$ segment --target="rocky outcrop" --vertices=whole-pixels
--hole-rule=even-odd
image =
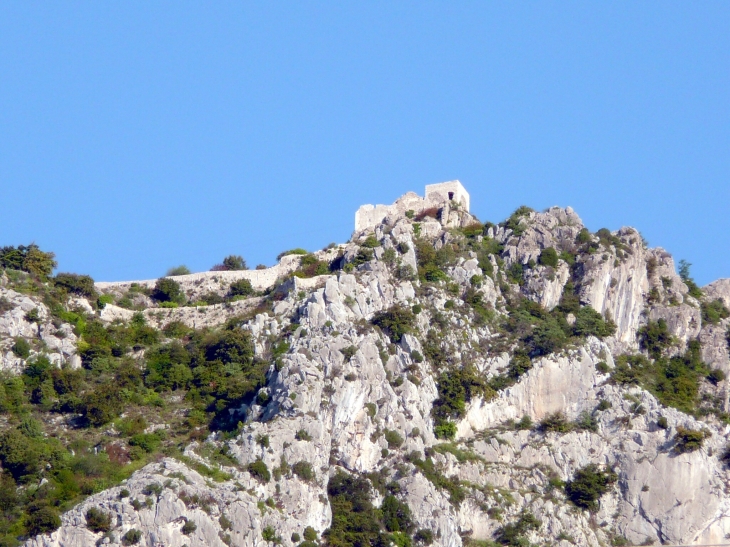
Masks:
[[[98,543],[118,546],[129,530],[139,530],[146,545],[295,545],[294,535],[311,526],[320,536],[333,522],[326,485],[337,471],[380,477],[410,509],[415,529],[431,532],[434,546],[459,547],[471,540],[492,540],[501,528],[529,513],[540,523],[523,533],[530,543],[602,546],[623,537],[630,543],[710,543],[722,541],[730,531],[730,503],[726,497],[727,472],[721,459],[730,431],[717,417],[701,419],[662,405],[651,393],[636,385],[615,383],[611,375],[622,352],[643,352],[638,333],[648,322],[663,319],[677,344],[669,356],[683,353],[691,340],[700,339],[705,362],[730,373],[726,333],[730,318],[703,326],[700,305],[674,271],[673,259],[663,249],[645,249],[640,234],[631,228],[586,237],[581,219],[569,208],[526,213],[516,225],[489,226],[481,234],[462,235],[477,220],[467,212],[441,202],[435,215],[416,220],[404,213],[415,207],[415,197],[406,195],[389,212],[345,245],[315,254],[320,259],[345,264],[332,274],[285,281],[271,299],[256,298],[217,306],[143,311],[148,323],[160,328],[174,319],[198,328],[222,324],[227,317],[249,314],[244,327],[250,332],[258,358],[267,359],[271,342],[287,335],[288,351],[270,365],[262,396],[234,411],[242,418],[237,433],[229,438],[213,432],[204,443],[188,446],[182,459],[166,458],[146,466],[121,485],[94,495],[64,515],[60,530],[28,541],[31,547],[77,547]],[[614,336],[577,338],[549,355],[533,355],[528,368],[503,389],[477,392],[454,417],[457,432],[452,442],[437,438],[433,408],[444,395],[443,381],[460,370],[470,370],[486,381],[505,375],[513,356],[515,333],[506,333],[505,322],[520,294],[553,311],[568,294],[616,323]],[[589,464],[611,467],[618,476],[593,513],[573,505],[562,486]],[[444,266],[444,280],[427,283],[418,280],[417,236],[439,249],[454,244],[460,253]],[[398,340],[371,324],[374,314],[395,308],[413,314],[412,324]],[[37,302],[12,293],[16,308],[2,317],[6,337],[38,335],[20,315]],[[700,449],[684,453],[675,447],[679,427],[709,432]],[[111,535],[88,531],[85,514],[93,506],[113,515]],[[720,299],[730,308],[730,282],[723,280],[704,288],[705,298]],[[104,321],[129,320],[131,312],[108,304],[99,314]],[[490,276],[481,245],[492,239],[504,247],[500,254],[489,256]],[[557,431],[535,425],[557,415],[568,425]],[[371,259],[358,261],[368,235],[377,239]],[[541,252],[552,246],[560,257],[555,265],[541,264]],[[511,278],[507,268],[516,263],[524,265],[522,279]],[[206,446],[227,456],[222,464],[207,457]],[[272,475],[269,480],[252,470],[263,465]],[[378,505],[384,496],[373,487],[372,496]],[[713,393],[724,393],[724,381],[719,381]]]

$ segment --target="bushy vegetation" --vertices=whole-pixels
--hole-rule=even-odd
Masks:
[[[295,271],[293,275],[302,278],[307,278],[330,273],[330,266],[329,262],[320,260],[313,254],[307,254],[302,256],[300,267]]]
[[[609,319],[605,319],[589,306],[582,307],[572,299],[572,294],[563,295],[562,303],[552,311],[548,311],[538,303],[523,298],[510,308],[509,313],[505,318],[502,325],[503,330],[516,345],[516,352],[525,354],[533,358],[562,350],[571,342],[571,338],[582,338],[589,336],[604,338],[612,335],[615,331],[616,325]],[[571,327],[566,318],[567,313],[573,313],[576,320]]]
[[[670,358],[662,357],[663,342],[652,342],[650,353],[658,357],[652,359],[641,355],[623,355],[618,357],[611,377],[614,382],[627,385],[638,385],[652,393],[662,404],[676,408],[691,415],[700,416],[710,412],[721,413],[718,408],[703,406],[699,391],[702,380],[712,381],[715,373],[701,359],[701,347],[699,341],[689,341],[687,352],[683,355]],[[652,340],[665,338],[661,336]]]
[[[168,277],[164,277],[157,280],[151,296],[156,300],[160,302],[175,302],[179,303],[184,302],[185,296],[178,282]]]
[[[538,259],[538,263],[547,266],[553,267],[553,268],[557,267],[559,258],[557,251],[552,247],[547,247],[542,250],[540,254]]]
[[[679,274],[686,286],[687,286],[689,295],[695,298],[700,299],[703,295],[702,291],[691,276],[690,271],[691,265],[692,264],[685,260],[680,260],[679,265]]]
[[[565,489],[567,497],[572,503],[581,508],[594,512],[598,510],[600,497],[606,493],[614,483],[618,480],[618,476],[610,469],[603,469],[595,464],[590,464],[578,470],[577,470],[572,480],[566,483]]]
[[[28,273],[39,279],[45,280],[49,278],[57,265],[54,253],[41,251],[38,245],[32,243],[27,246],[21,245],[17,247],[11,246],[7,246],[0,248],[0,266],[4,269],[20,270]]]
[[[701,302],[701,315],[703,324],[710,324],[717,325],[722,320],[730,317],[730,310],[728,310],[721,299],[717,299],[710,302]]]
[[[191,273],[190,269],[184,265],[180,265],[178,266],[169,268],[164,276],[169,277],[187,275]]]
[[[681,454],[697,451],[703,446],[705,440],[711,436],[711,434],[707,429],[695,430],[679,426],[676,431],[674,439],[675,444],[674,451]]]
[[[386,494],[379,510],[372,504],[372,486],[368,479],[340,471],[330,479],[327,490],[332,510],[332,522],[330,528],[323,533],[323,538],[326,545],[333,547],[345,547],[360,546],[385,547],[392,543],[401,547],[409,547],[412,543],[412,533],[414,528],[409,507],[397,499],[393,493]]]
[[[455,369],[443,372],[438,378],[437,384],[439,397],[434,401],[432,412],[434,418],[435,432],[438,438],[452,438],[457,430],[451,420],[460,420],[464,416],[467,404],[473,397],[482,396],[485,400],[489,400],[497,394],[476,371],[467,367],[460,369]]]
[[[232,297],[246,297],[251,296],[254,292],[251,282],[247,279],[241,279],[239,280],[233,281],[229,287],[229,295]]]
[[[68,293],[89,298],[92,298],[96,296],[96,291],[94,285],[94,281],[89,275],[80,275],[69,273],[58,273],[53,280],[55,286],[66,290]]]
[[[438,470],[431,457],[427,455],[424,460],[418,452],[412,452],[406,457],[407,461],[413,464],[424,476],[428,480],[438,488],[446,491],[449,495],[449,499],[451,503],[458,507],[465,498],[466,500],[467,491],[456,476],[448,477]]]
[[[513,234],[518,237],[522,235],[527,228],[527,224],[522,220],[527,218],[534,210],[531,208],[523,205],[517,208],[507,220],[503,224],[506,229],[512,230]]]
[[[140,312],[128,323],[101,324],[93,315],[64,309],[61,299],[70,292],[67,287],[50,283],[34,286],[58,320],[71,322],[78,337],[78,350],[83,365],[81,369],[57,368],[41,353],[29,358],[21,376],[0,372],[0,415],[7,425],[0,435],[0,491],[4,500],[0,506],[0,545],[17,545],[17,539],[52,530],[60,524],[59,515],[86,496],[116,484],[162,452],[176,455],[176,446],[205,432],[206,427],[234,431],[243,416],[228,411],[252,400],[264,382],[269,362],[255,359],[250,334],[240,326],[240,320],[233,320],[219,329],[195,330],[171,323],[164,333],[176,339],[161,344],[159,331],[149,326]],[[105,515],[91,511],[86,515],[90,526],[103,531]],[[154,433],[143,433],[149,423],[166,423],[170,428]],[[72,426],[60,433],[57,419],[48,419],[54,413]],[[200,468],[215,480],[221,471]],[[144,358],[133,358],[132,351],[145,349]],[[19,353],[28,356],[21,342],[17,343]],[[103,433],[112,425],[118,436]]]
[[[245,260],[242,256],[238,255],[228,255],[223,259],[222,263],[214,265],[211,269],[211,271],[234,271],[247,270],[248,268]]]
[[[388,335],[392,342],[399,343],[404,334],[411,333],[415,325],[415,316],[412,310],[404,306],[395,305],[386,310],[378,312],[373,316],[371,322],[383,330]]]
[[[516,521],[505,525],[499,528],[495,534],[495,538],[498,544],[513,547],[525,547],[531,544],[525,537],[527,533],[534,530],[538,530],[541,525],[541,521],[535,517],[532,513],[527,512],[523,512]]]

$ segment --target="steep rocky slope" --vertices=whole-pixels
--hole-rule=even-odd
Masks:
[[[295,273],[262,292],[234,302],[164,309],[143,294],[140,314],[108,303],[98,311],[95,299],[74,298],[65,305],[111,329],[136,322],[163,333],[150,344],[142,342],[112,354],[142,370],[147,388],[158,394],[178,426],[148,414],[144,436],[166,427],[176,445],[135,460],[147,464],[131,472],[121,484],[93,493],[62,515],[59,529],[27,540],[29,546],[76,546],[100,544],[182,545],[401,545],[614,545],[662,543],[717,543],[730,534],[730,505],[726,464],[728,344],[730,281],[720,280],[699,291],[685,270],[678,276],[672,257],[661,249],[648,249],[635,229],[589,233],[571,208],[535,212],[523,207],[500,225],[485,224],[447,201],[436,209],[387,218],[371,232],[355,233],[349,243],[288,261]],[[6,275],[0,294],[9,304],[0,321],[5,368],[21,373],[36,355],[49,354],[51,363],[94,369],[93,340],[89,332],[55,319],[38,298],[19,293]],[[187,401],[203,392],[196,370],[173,381],[173,367],[204,356],[224,367],[259,367],[264,376],[233,397],[212,399],[206,408],[210,431],[190,423]],[[227,361],[219,347],[178,326],[237,334],[250,343],[251,355]],[[121,416],[91,424],[104,433],[93,450],[130,449],[119,422],[135,412],[121,409]],[[53,462],[31,478],[16,477],[21,490],[49,480]],[[191,357],[159,361],[160,347],[187,347]],[[37,341],[24,360],[9,349],[19,337]],[[90,427],[72,421],[85,414],[77,409],[65,413],[68,428]],[[10,412],[3,427],[14,428],[22,419]],[[7,474],[9,457],[0,440],[0,457]],[[119,287],[98,286],[119,301]],[[39,318],[26,318],[29,309],[39,309]],[[224,296],[229,286],[218,283],[219,294]]]

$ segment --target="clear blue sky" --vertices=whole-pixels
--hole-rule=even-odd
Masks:
[[[362,203],[389,203],[410,189],[422,193],[424,184],[459,178],[471,194],[472,210],[481,220],[501,221],[522,203],[540,209],[553,205],[572,206],[591,230],[635,225],[649,242],[693,263],[693,276],[702,284],[730,275],[730,5],[726,2],[480,2],[4,2],[0,4],[0,245],[35,243],[57,254],[60,270],[91,274],[97,281],[158,277],[170,267],[184,263],[194,271],[206,270],[228,254],[242,254],[251,265],[273,263],[279,251],[298,246],[313,250],[350,237],[355,209]]]

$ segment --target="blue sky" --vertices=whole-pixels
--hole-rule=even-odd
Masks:
[[[498,222],[523,203],[539,210],[552,205],[573,206],[590,229],[636,226],[649,242],[693,263],[693,274],[701,285],[730,273],[730,3],[714,2],[303,2],[65,2],[5,2],[0,4],[0,246],[34,242],[57,253],[60,270],[91,274],[97,281],[159,277],[171,266],[185,264],[194,271],[206,270],[228,254],[242,254],[250,265],[272,264],[280,250],[300,246],[313,250],[349,238],[356,208],[363,203],[389,203],[410,189],[422,193],[424,184],[459,178],[471,194],[472,210],[480,219]]]

